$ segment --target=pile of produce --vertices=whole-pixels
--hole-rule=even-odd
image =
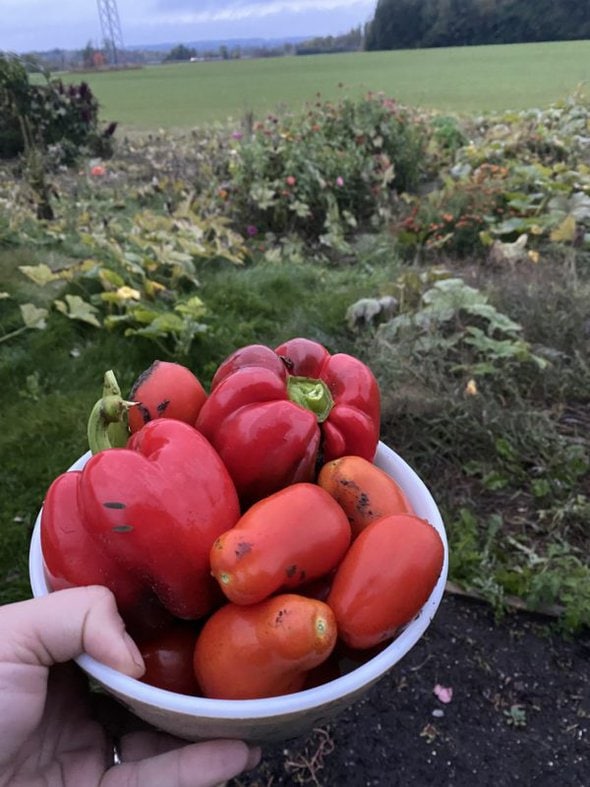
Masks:
[[[344,660],[362,663],[387,644],[418,613],[430,595],[443,569],[444,547],[436,528],[414,514],[398,483],[373,463],[380,433],[380,391],[368,366],[348,354],[331,354],[319,343],[297,337],[274,349],[256,344],[236,350],[218,367],[208,394],[191,370],[179,364],[157,361],[139,376],[125,401],[112,372],[106,372],[104,393],[89,417],[88,436],[92,455],[81,470],[62,473],[49,487],[41,515],[41,545],[50,589],[96,584],[111,588],[128,629],[138,643],[146,664],[145,682],[174,692],[223,699],[262,698],[292,693],[340,676]]]

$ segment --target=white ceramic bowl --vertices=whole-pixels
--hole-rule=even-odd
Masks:
[[[330,720],[357,700],[407,653],[423,635],[433,618],[442,599],[448,570],[448,546],[444,526],[438,509],[428,489],[412,468],[398,455],[381,442],[374,461],[399,483],[417,515],[428,520],[438,531],[443,541],[445,552],[443,570],[430,597],[420,612],[390,644],[377,655],[352,671],[326,684],[293,694],[266,699],[246,700],[217,700],[181,695],[156,688],[124,675],[86,655],[79,656],[77,662],[90,676],[138,717],[163,730],[188,740],[222,738],[236,738],[258,743],[287,740],[306,733]],[[29,567],[31,588],[35,597],[50,593],[45,577],[40,541],[40,513],[35,524],[30,550]],[[69,470],[81,469],[89,457],[89,453],[79,459]]]

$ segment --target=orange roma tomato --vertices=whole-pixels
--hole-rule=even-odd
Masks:
[[[371,522],[384,516],[403,513],[412,514],[412,509],[402,489],[385,471],[360,456],[350,455],[328,462],[321,468],[318,478],[318,484],[330,494],[343,508],[350,521],[353,539]]]
[[[340,637],[350,647],[359,649],[370,648],[390,638],[416,615],[429,597],[442,571],[444,554],[443,543],[436,529],[424,519],[404,514],[385,517],[369,524],[353,543],[336,572],[327,602],[335,613]]]
[[[201,408],[207,398],[207,394],[200,382],[190,370],[181,364],[156,360],[153,364],[140,375],[132,386],[129,399],[137,404],[128,410],[128,420],[130,431],[134,434],[147,422],[160,417],[173,418],[194,425]]]
[[[194,656],[194,670],[201,689],[206,697],[221,699],[253,699],[283,695],[301,690],[310,671],[328,658],[336,643],[337,629],[333,612],[325,603],[293,594],[281,594],[254,605],[240,606],[229,603],[215,612],[206,622],[197,640]]]
[[[326,574],[337,566],[345,554],[351,539],[350,526],[342,509],[329,494],[315,484],[300,483],[291,485],[253,505],[232,528],[218,537],[211,548],[210,559],[212,573],[229,600],[238,604],[251,604],[261,601],[279,590],[291,590]]]
[[[178,623],[146,641],[139,642],[138,646],[144,661],[146,670],[140,681],[162,689],[188,695],[196,695],[200,693],[193,666],[194,650],[198,632],[192,624]]]

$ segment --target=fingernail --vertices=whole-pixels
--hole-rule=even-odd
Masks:
[[[123,639],[126,645],[130,657],[141,675],[145,670],[145,665],[140,652],[135,642],[127,632],[123,632]]]
[[[245,770],[250,770],[256,767],[259,763],[261,759],[262,752],[260,746],[252,746],[249,751],[249,755],[246,766]]]

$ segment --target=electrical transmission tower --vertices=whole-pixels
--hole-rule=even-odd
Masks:
[[[116,0],[97,0],[99,14],[102,31],[104,46],[107,60],[110,64],[115,65],[122,63],[124,58],[123,53],[123,41],[119,17]]]

